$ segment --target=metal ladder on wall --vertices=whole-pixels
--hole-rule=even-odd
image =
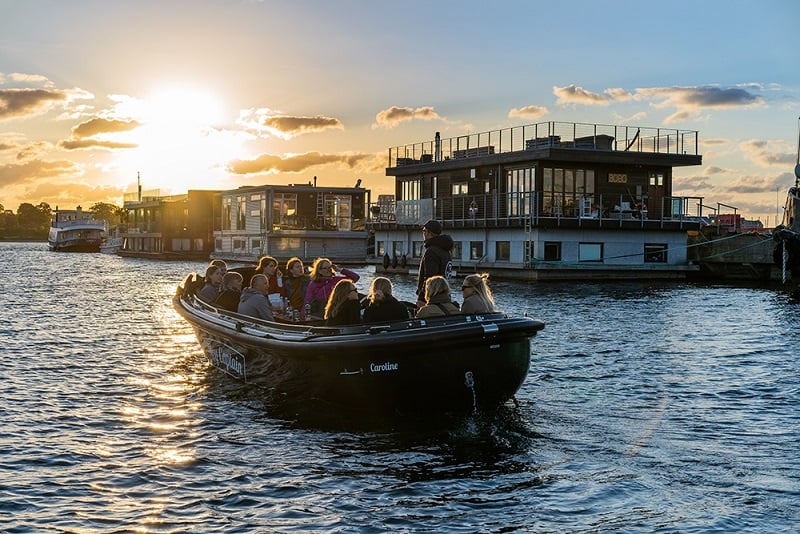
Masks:
[[[324,193],[318,193],[317,196],[316,217],[321,230],[324,226],[325,204],[325,198]]]
[[[530,269],[532,266],[532,261],[534,250],[534,244],[532,240],[532,224],[531,219],[532,215],[528,214],[524,220],[524,254],[523,263],[525,269]]]

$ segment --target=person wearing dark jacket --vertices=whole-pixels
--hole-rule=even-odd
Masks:
[[[324,311],[325,326],[339,326],[352,325],[361,323],[360,306],[360,302],[357,289],[351,280],[347,279],[341,279],[336,284],[331,293]]]
[[[237,312],[240,301],[243,279],[242,275],[237,272],[231,271],[224,274],[222,285],[222,291],[216,299],[214,303],[219,307],[230,311]]]
[[[405,320],[411,317],[407,306],[396,299],[392,294],[392,283],[388,278],[382,277],[374,278],[370,288],[370,292],[367,298],[368,303],[364,311],[363,319],[365,323]]]
[[[448,234],[442,234],[443,228],[440,222],[433,220],[429,220],[421,227],[424,239],[424,251],[419,264],[419,269],[417,293],[417,309],[425,305],[424,285],[426,280],[433,276],[440,276],[447,277],[452,265],[451,252],[453,248],[453,240]]]

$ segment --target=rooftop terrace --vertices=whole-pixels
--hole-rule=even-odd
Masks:
[[[512,152],[556,148],[684,155],[699,155],[699,137],[697,131],[633,126],[620,126],[584,123],[558,122],[551,121],[447,138],[439,138],[429,141],[398,146],[389,148],[389,167],[427,163],[446,160],[479,157]]]

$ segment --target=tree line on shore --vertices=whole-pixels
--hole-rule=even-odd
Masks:
[[[0,240],[44,240],[48,238],[49,230],[55,212],[47,202],[41,202],[37,205],[29,203],[21,203],[15,214],[12,210],[7,210],[0,203]],[[96,219],[107,220],[109,228],[124,222],[126,213],[125,209],[114,204],[103,202],[98,202],[91,206],[88,211]]]

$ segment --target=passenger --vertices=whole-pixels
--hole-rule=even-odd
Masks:
[[[461,313],[456,302],[452,302],[449,282],[442,276],[434,276],[427,279],[425,283],[425,298],[426,304],[418,310],[415,316],[417,318],[428,318],[452,315]]]
[[[309,277],[306,275],[304,265],[301,259],[297,257],[293,257],[288,260],[286,266],[286,274],[284,277],[284,293],[290,308],[299,310],[302,318],[304,318],[304,311],[303,307],[306,291],[310,281]]]
[[[488,285],[489,273],[483,273],[481,274],[472,274],[465,277],[461,287],[464,299],[461,308],[461,312],[465,314],[477,314],[495,312],[496,308],[491,291]]]
[[[304,308],[308,305],[311,316],[322,317],[329,298],[334,288],[339,281],[347,278],[353,282],[357,282],[360,278],[358,274],[348,269],[340,269],[327,258],[317,258],[313,264],[310,275],[311,280],[307,288],[304,299]]]
[[[360,306],[360,302],[357,288],[350,279],[342,278],[336,284],[328,300],[324,312],[325,326],[341,326],[357,324],[361,324]]]
[[[274,320],[273,313],[267,299],[268,283],[267,277],[262,274],[257,274],[252,277],[250,287],[244,289],[241,295],[240,302],[238,306],[238,313],[251,316],[270,321]]]
[[[408,307],[404,304],[398,301],[392,294],[392,283],[388,278],[382,277],[377,277],[373,279],[367,299],[368,303],[364,311],[363,321],[366,323],[401,320],[405,320],[411,317]]]
[[[425,281],[429,278],[435,276],[447,276],[452,264],[451,251],[453,247],[453,239],[448,235],[442,233],[443,229],[442,224],[435,220],[428,220],[422,228],[425,249],[419,263],[419,268],[417,294],[417,309],[425,305],[424,296]]]
[[[216,266],[222,270],[223,275],[227,273],[228,269],[227,265],[225,261],[221,259],[215,259],[211,261],[209,265],[213,265]]]
[[[273,257],[269,256],[265,256],[260,259],[255,271],[256,274],[264,274],[268,280],[268,292],[267,297],[273,309],[279,310],[283,307],[282,300],[284,296],[283,279],[283,275],[278,266],[278,261]]]
[[[216,299],[215,304],[219,307],[230,311],[237,312],[242,290],[243,282],[243,278],[241,274],[237,272],[232,271],[225,273],[222,283],[222,291]]]
[[[218,265],[211,264],[206,268],[205,279],[205,285],[197,292],[197,296],[202,300],[208,303],[213,303],[219,295],[221,291],[221,287],[224,274],[222,270]]]

